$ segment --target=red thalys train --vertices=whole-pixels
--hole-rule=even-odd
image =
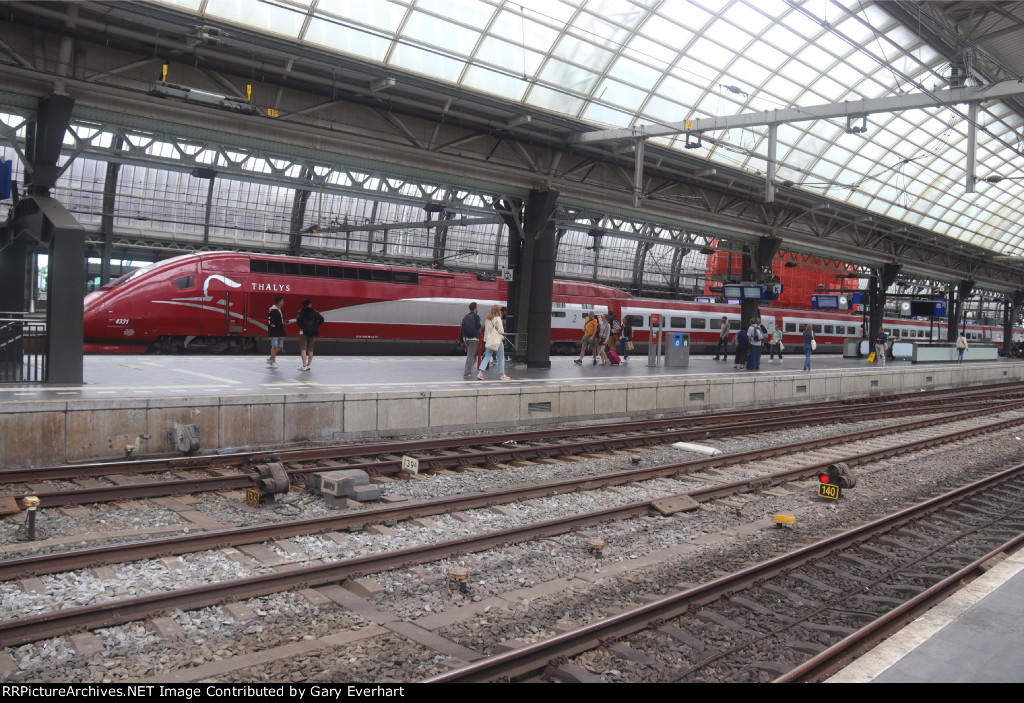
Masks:
[[[467,274],[403,267],[223,252],[184,255],[163,261],[126,275],[87,295],[84,302],[86,352],[120,353],[172,353],[190,350],[219,352],[252,351],[266,335],[268,309],[277,295],[284,296],[287,335],[298,336],[294,316],[308,296],[325,319],[318,342],[318,351],[356,353],[448,353],[454,351],[460,323],[470,301],[477,301],[482,318],[493,304],[504,304],[506,284]],[[643,349],[649,339],[650,314],[662,314],[667,330],[689,332],[694,353],[713,351],[722,315],[727,316],[734,332],[740,325],[738,305],[638,299],[610,286],[556,280],[552,304],[552,352],[567,353],[578,350],[585,313],[610,311],[634,324],[634,341]],[[860,315],[810,310],[765,309],[760,312],[769,331],[781,326],[784,345],[801,346],[803,325],[813,324],[820,352],[839,352],[844,339],[861,336]],[[945,326],[910,320],[886,320],[885,330],[903,339],[945,339]],[[1002,342],[1001,328],[971,326],[969,339]]]

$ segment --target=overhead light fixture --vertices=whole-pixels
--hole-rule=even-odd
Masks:
[[[506,125],[511,128],[511,127],[515,127],[530,123],[532,118],[528,115],[519,115],[511,117],[506,120]]]
[[[867,115],[847,115],[847,126],[845,132],[848,134],[856,134],[865,133],[867,130],[866,121]],[[854,121],[860,120],[861,124],[859,127],[854,125]]]
[[[217,173],[214,169],[205,167],[194,167],[191,173],[192,177],[203,179],[212,179],[216,177]]]

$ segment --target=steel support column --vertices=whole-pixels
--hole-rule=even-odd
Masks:
[[[14,210],[12,221],[16,236],[33,238],[49,246],[47,324],[47,382],[80,385],[83,381],[83,300],[85,293],[85,233],[80,224],[63,206],[48,194],[59,176],[58,159],[75,101],[69,96],[54,94],[40,100],[36,120],[28,126],[26,133],[26,197],[19,200]]]
[[[1004,356],[1010,357],[1012,353],[1012,346],[1013,330],[1016,323],[1019,318],[1024,307],[1024,291],[1015,291],[1012,295],[1007,297],[1004,309],[1003,330],[1003,342],[1002,347]]]
[[[868,338],[872,345],[882,327],[884,312],[886,291],[894,284],[902,267],[901,265],[892,263],[885,263],[882,269],[876,271],[875,275],[871,277],[869,287],[869,294],[872,306],[869,321],[870,328]]]
[[[559,193],[552,190],[531,190],[523,209],[521,234],[510,224],[509,267],[514,269],[514,279],[509,286],[508,308],[517,336],[514,358],[533,368],[550,368],[551,317],[550,313],[555,272],[556,228],[550,217],[554,213]]]

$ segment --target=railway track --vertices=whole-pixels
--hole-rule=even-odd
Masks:
[[[522,541],[539,539],[611,520],[619,520],[652,512],[650,499],[607,509],[480,535],[469,539],[444,541],[419,547],[307,567],[298,567],[279,574],[265,574],[198,587],[58,611],[0,625],[0,642],[9,646],[82,629],[90,629],[142,618],[179,607],[195,607],[354,578],[366,574]],[[834,455],[825,461],[812,462],[786,471],[749,470],[749,477],[731,483],[712,478],[713,486],[688,492],[688,498],[699,502],[804,479],[817,473],[822,467],[837,460]],[[492,493],[421,504],[411,505],[370,514],[370,510],[342,518],[365,524],[397,520],[402,512],[409,517],[464,508],[476,500],[475,506],[492,505],[503,500]],[[976,424],[942,436],[876,448],[843,458],[850,463],[860,463],[954,440],[967,434],[973,435],[1021,423],[1019,417],[981,427]],[[722,458],[632,471],[605,478],[611,484],[630,483],[660,476],[687,475],[699,469],[722,464]],[[592,479],[524,487],[508,494],[510,500],[602,485]],[[74,553],[54,556],[46,567],[45,560],[7,560],[3,567],[13,569],[6,573],[46,573],[73,558]],[[130,549],[150,549],[152,554],[181,553],[202,547],[196,542],[177,547],[169,540],[157,545],[126,545],[121,555],[127,558],[140,558],[140,553],[129,555]],[[748,461],[778,455],[794,447],[757,450],[737,459]],[[221,532],[196,536],[208,540],[206,546],[225,546],[233,536]],[[113,547],[86,556],[93,564],[118,558]],[[297,526],[302,534],[340,527],[340,522],[316,526],[308,524]],[[282,538],[288,526],[278,524],[262,534]],[[932,421],[909,423],[896,429],[907,431],[936,423]],[[250,542],[265,538],[253,532],[235,537]],[[959,413],[943,420],[965,422],[971,413]],[[802,451],[821,450],[822,440],[815,440],[812,447],[802,446]],[[867,431],[869,441],[877,442],[878,431]],[[464,498],[467,502],[454,507],[452,501]],[[1019,404],[999,404],[1004,410]]]
[[[693,417],[619,423],[602,427],[596,436],[593,429],[566,428],[509,434],[286,451],[270,455],[265,452],[225,456],[110,463],[0,471],[0,485],[21,504],[29,494],[36,497],[43,508],[248,488],[253,478],[244,468],[273,459],[283,461],[292,483],[301,485],[310,472],[338,469],[360,469],[375,477],[398,475],[403,453],[419,459],[423,471],[464,470],[470,467],[493,467],[509,462],[545,459],[632,448],[748,432],[780,430],[815,423],[848,422],[888,416],[933,413],[937,404],[955,402],[960,409],[989,408],[1000,401],[1024,397],[1024,386],[1014,383],[959,392],[937,391],[873,403],[835,403],[748,412],[738,418],[735,412]],[[65,482],[47,490],[39,483],[44,481]],[[18,489],[27,480],[33,483],[34,490]],[[165,474],[161,480],[153,477],[156,472]]]
[[[555,680],[602,680],[601,671],[615,670],[615,680],[690,682],[818,681],[980,572],[988,561],[1024,546],[1024,463],[928,501],[779,557],[596,623],[429,679],[433,682],[509,681],[540,676]],[[634,678],[621,677],[628,668]]]

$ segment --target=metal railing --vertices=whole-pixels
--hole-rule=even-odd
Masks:
[[[22,312],[0,312],[0,383],[43,382],[47,380],[47,327],[45,319],[41,319]]]

